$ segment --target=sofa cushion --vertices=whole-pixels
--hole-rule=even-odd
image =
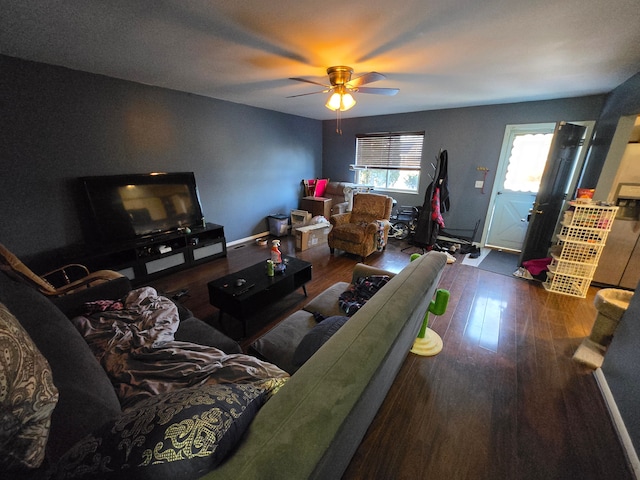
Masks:
[[[4,303],[22,325],[50,365],[54,382],[59,392],[58,403],[51,417],[50,439],[47,445],[47,453],[53,461],[65,452],[80,439],[121,414],[121,407],[111,383],[84,340],[66,316],[45,297],[29,286],[13,281],[0,273],[0,302]]]
[[[340,225],[334,227],[333,235],[336,236],[342,240],[347,241],[353,243],[363,243],[366,237],[367,233],[366,227],[369,225],[363,222],[357,223],[348,223]]]
[[[53,478],[102,478],[109,479],[134,478],[138,479],[165,478],[188,479],[197,478],[219,465],[240,439],[258,411],[272,391],[252,384],[238,384],[208,385],[179,390],[150,398],[125,411],[117,421],[86,437],[65,454],[56,467]]]
[[[25,330],[4,305],[0,305],[0,465],[3,469],[38,468],[44,459],[52,412],[58,399],[58,392],[52,380],[50,367]]]
[[[303,365],[309,358],[345,324],[349,317],[343,316],[335,316],[324,319],[310,331],[306,334],[300,342],[293,355],[292,361],[293,365],[296,369]]]
[[[192,316],[185,319],[181,319],[180,324],[174,335],[175,340],[179,341],[195,343],[202,345],[213,346],[223,351],[228,354],[238,353],[242,353],[242,349],[238,343],[218,330],[199,319]]]
[[[257,340],[251,344],[251,348],[261,357],[270,362],[276,365],[290,374],[294,372],[295,368],[292,361],[294,352],[306,333],[313,329],[317,323],[312,313],[301,310],[294,313],[281,322],[268,332]]]
[[[350,284],[346,282],[338,282],[325,290],[303,307],[306,312],[313,313],[318,313],[327,318],[333,316],[340,316],[346,314],[340,307],[338,301],[341,294],[348,289]]]

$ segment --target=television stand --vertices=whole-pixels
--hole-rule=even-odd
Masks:
[[[193,227],[189,233],[183,230],[151,235],[127,242],[105,245],[90,246],[89,250],[83,259],[78,259],[78,263],[83,263],[91,270],[109,269],[117,271],[130,279],[133,285],[140,285],[163,275],[195,266],[217,258],[226,257],[226,243],[223,226],[211,223],[207,223],[204,227]]]

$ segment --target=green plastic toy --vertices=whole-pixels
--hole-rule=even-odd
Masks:
[[[412,353],[424,356],[431,356],[435,355],[441,351],[443,347],[443,342],[439,335],[428,327],[429,312],[437,316],[445,314],[450,296],[450,291],[443,289],[437,289],[435,299],[431,301],[426,313],[420,330],[411,350]]]

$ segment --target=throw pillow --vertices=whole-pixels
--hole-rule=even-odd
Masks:
[[[0,470],[35,468],[39,467],[44,459],[52,414],[58,399],[58,391],[53,383],[50,366],[19,322],[4,305],[0,303],[0,380]]]
[[[141,479],[174,478],[182,480],[200,477],[220,464],[233,449],[267,398],[286,379],[274,379],[262,385],[250,384],[228,384],[208,385],[178,390],[149,398],[124,411],[120,419],[83,439],[60,459],[52,478],[113,479],[132,478]]]
[[[296,349],[293,356],[292,361],[295,368],[299,368],[325,343],[345,324],[349,317],[341,316],[332,316],[323,320],[305,335]]]

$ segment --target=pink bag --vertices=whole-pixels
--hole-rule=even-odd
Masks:
[[[536,276],[543,272],[548,270],[548,266],[551,262],[553,258],[544,258],[540,259],[536,259],[528,260],[522,263],[523,267],[524,267],[532,274],[530,275]]]

